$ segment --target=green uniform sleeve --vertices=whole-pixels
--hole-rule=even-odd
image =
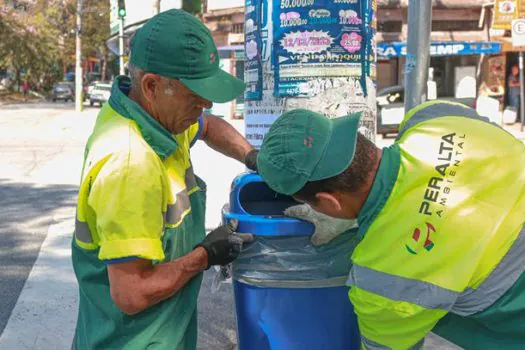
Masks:
[[[88,200],[88,204],[94,212],[96,221],[96,229],[100,247],[99,256],[101,260],[117,259],[132,256],[152,260],[164,260],[164,254],[161,240],[164,224],[165,199],[163,195],[163,187],[161,163],[153,152],[149,152],[140,147],[130,147],[130,151],[125,154],[114,154],[104,165],[92,183]]]
[[[426,335],[430,332],[439,320],[446,315],[447,311],[438,309],[426,309],[422,307],[408,302],[394,301],[366,291],[356,287],[352,287],[349,293],[350,299],[354,307],[358,320],[359,327],[362,339],[362,349],[421,349]]]

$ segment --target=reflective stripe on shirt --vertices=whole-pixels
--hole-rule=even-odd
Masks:
[[[78,241],[89,244],[93,243],[93,240],[92,235],[87,222],[83,222],[76,218],[75,223],[75,236]]]
[[[358,265],[354,265],[351,269],[347,283],[348,286],[354,286],[392,300],[409,302],[427,309],[439,309],[446,310],[461,316],[467,316],[484,310],[489,307],[501,297],[516,281],[525,270],[525,226],[521,231],[511,247],[497,266],[477,289],[468,288],[462,292],[455,291],[427,282],[389,274]]]
[[[183,190],[176,195],[176,200],[174,204],[169,204],[167,207],[167,211],[165,214],[165,220],[168,225],[178,225],[182,220],[186,213],[190,210],[191,206],[189,195],[187,190]]]
[[[366,350],[390,350],[391,348],[382,345],[369,339],[362,335],[361,336],[361,340],[362,344]],[[408,349],[409,350],[418,350],[423,348],[424,343],[424,339],[422,339],[416,344]]]

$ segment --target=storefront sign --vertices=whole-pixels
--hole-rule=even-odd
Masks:
[[[492,28],[497,29],[511,30],[512,26],[512,20],[521,18],[525,18],[525,0],[496,0],[494,4],[494,18]]]
[[[489,54],[496,54],[501,52],[501,44],[497,42],[480,42],[476,43],[462,42],[449,42],[445,43],[432,43],[430,47],[430,56],[468,55]],[[407,54],[407,44],[404,42],[396,42],[392,43],[379,43],[377,49],[377,54],[379,58],[388,58],[406,56]]]
[[[374,34],[374,20],[373,1],[367,0],[273,0],[273,54],[272,61],[275,73],[275,96],[306,96],[308,92],[304,83],[313,80],[321,78],[348,77],[362,77],[370,74],[370,68],[375,54],[371,48]]]

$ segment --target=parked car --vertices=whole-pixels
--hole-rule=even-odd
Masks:
[[[93,88],[89,94],[90,105],[92,106],[96,103],[97,103],[101,106],[103,105],[102,104],[109,100],[111,89],[111,84],[109,83],[97,83]]]
[[[58,100],[63,100],[66,102],[69,100],[74,101],[75,97],[74,90],[74,84],[70,82],[65,81],[56,84],[53,86],[52,95],[52,101],[55,102]]]
[[[385,136],[390,133],[397,133],[399,130],[399,124],[403,121],[405,113],[404,106],[404,99],[405,95],[404,86],[398,85],[380,90],[377,95],[377,133]],[[446,100],[461,103],[475,109],[476,107],[476,98],[470,98],[438,97],[439,100]]]
[[[86,98],[89,99],[92,92],[96,84],[100,83],[104,83],[101,81],[93,81],[87,85],[86,90]]]

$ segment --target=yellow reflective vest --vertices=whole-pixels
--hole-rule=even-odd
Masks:
[[[433,101],[421,105],[407,113],[394,146],[385,149],[371,192],[358,218],[361,241],[352,255],[353,264],[348,281],[350,299],[357,315],[364,349],[405,349],[420,348],[426,335],[432,330],[466,349],[525,349],[525,230],[525,147],[521,142],[468,107],[453,103]]]
[[[111,297],[107,268],[107,264],[140,258],[150,260],[155,264],[173,261],[189,253],[205,236],[205,185],[193,172],[190,159],[190,147],[198,137],[199,123],[194,124],[181,134],[172,135],[143,110],[139,105],[127,97],[130,84],[129,78],[121,76],[114,82],[109,102],[101,109],[93,132],[87,144],[81,184],[78,197],[76,226],[72,247],[72,262],[79,286],[79,311],[74,344],[77,350],[108,349],[195,349],[197,340],[197,299],[203,274],[195,277],[173,296],[135,315],[126,315],[114,303]]]

